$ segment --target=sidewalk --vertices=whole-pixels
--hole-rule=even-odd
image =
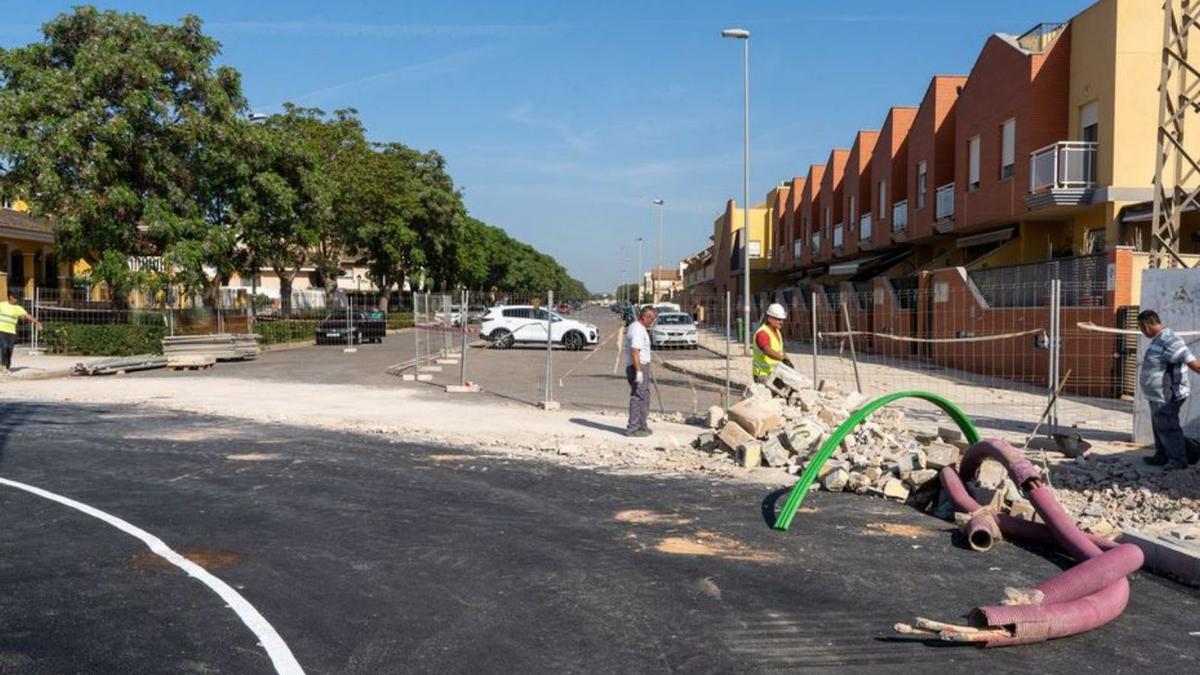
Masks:
[[[18,347],[13,356],[13,365],[6,380],[32,380],[72,376],[74,366],[79,363],[90,363],[101,360],[107,357],[51,355],[46,354],[34,355],[28,355],[28,347]]]

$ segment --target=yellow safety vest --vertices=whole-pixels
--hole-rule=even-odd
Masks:
[[[15,305],[5,301],[0,303],[0,333],[16,334],[17,330],[17,325],[21,317],[26,316],[28,312],[20,305]]]
[[[783,353],[783,342],[781,334],[763,322],[754,334],[753,347],[752,373],[755,378],[766,377],[771,375],[781,361],[770,357],[761,350],[758,345],[758,335],[765,330],[769,338],[772,350],[778,353]]]

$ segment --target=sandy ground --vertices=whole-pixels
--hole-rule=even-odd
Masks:
[[[362,387],[350,385],[263,381],[221,376],[158,378],[106,377],[65,378],[9,382],[0,388],[0,401],[125,404],[348,432],[369,433],[445,446],[467,446],[512,456],[533,456],[561,463],[635,473],[663,474],[704,472],[771,484],[788,478],[776,469],[739,469],[728,456],[698,453],[689,445],[699,431],[698,427],[651,418],[655,434],[647,438],[627,438],[622,435],[625,419],[623,413],[579,410],[546,411],[519,404],[505,404],[467,394],[451,402],[411,388]],[[215,438],[222,430],[212,429]]]
[[[68,375],[77,363],[92,363],[103,359],[105,357],[70,356],[39,354],[29,354],[27,347],[18,347],[14,354],[13,361],[13,366],[8,377],[16,380],[38,379],[50,377],[60,377]]]

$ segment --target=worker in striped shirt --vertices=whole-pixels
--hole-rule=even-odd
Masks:
[[[1138,324],[1142,334],[1151,340],[1142,360],[1139,377],[1141,390],[1149,405],[1156,450],[1153,456],[1143,458],[1146,463],[1170,470],[1186,468],[1189,462],[1179,414],[1190,393],[1187,369],[1200,373],[1200,361],[1192,354],[1183,340],[1163,324],[1155,310],[1144,310],[1138,316]]]

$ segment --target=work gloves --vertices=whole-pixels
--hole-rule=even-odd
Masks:
[[[643,371],[639,370],[635,372],[635,376],[634,380],[636,384],[641,384],[644,380],[644,376]]]

